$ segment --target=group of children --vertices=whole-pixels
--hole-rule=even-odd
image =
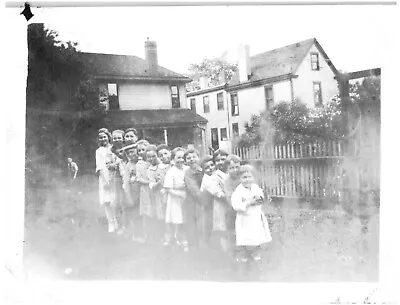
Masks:
[[[108,231],[120,234],[129,234],[134,241],[141,243],[163,244],[165,246],[176,244],[186,252],[193,247],[208,247],[211,236],[217,237],[219,248],[225,252],[234,248],[237,261],[246,262],[250,259],[257,261],[261,259],[260,250],[262,245],[272,240],[267,220],[261,207],[265,200],[263,191],[255,182],[255,172],[251,165],[241,165],[240,157],[218,150],[211,156],[206,156],[200,160],[198,152],[193,149],[174,148],[171,152],[167,145],[163,144],[156,146],[145,140],[138,140],[135,129],[131,128],[124,131],[116,130],[111,133],[103,127],[98,133],[99,147],[96,151],[96,170],[99,175],[99,187],[100,203],[104,208],[108,223]]]

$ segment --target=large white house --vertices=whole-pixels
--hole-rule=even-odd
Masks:
[[[191,144],[200,150],[204,147],[204,132],[207,123],[206,119],[188,109],[186,96],[185,83],[192,81],[187,77],[167,69],[158,64],[156,42],[148,40],[145,43],[145,59],[134,56],[112,54],[80,53],[82,60],[87,64],[87,72],[95,82],[100,94],[104,92],[106,97],[104,106],[107,110],[106,119],[108,128],[113,129],[117,128],[124,129],[132,127],[137,129],[140,137],[147,138],[157,144],[165,142],[173,147]]]
[[[252,56],[249,55],[249,46],[239,46],[238,53],[238,70],[229,82],[213,88],[207,88],[188,93],[187,97],[191,102],[196,104],[196,111],[207,119],[206,142],[209,146],[220,146],[230,149],[232,137],[244,133],[245,123],[249,121],[252,115],[271,108],[274,104],[284,101],[289,102],[297,99],[312,107],[318,106],[329,101],[334,95],[338,94],[338,85],[335,77],[339,73],[316,39],[310,39]],[[222,93],[224,100],[224,111],[218,106],[217,95]],[[208,112],[204,112],[204,104],[208,101],[210,105]]]

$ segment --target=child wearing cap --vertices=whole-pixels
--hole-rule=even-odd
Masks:
[[[262,210],[262,205],[264,201],[264,195],[263,191],[255,182],[255,173],[254,168],[250,165],[244,165],[240,167],[240,183],[234,191],[231,198],[233,209],[237,212],[235,224],[236,238],[236,244],[238,248],[237,262],[246,264],[250,261],[260,262],[261,260],[260,246],[264,244],[269,243],[272,239],[269,227],[268,222]]]
[[[140,192],[140,186],[136,179],[136,173],[137,153],[136,144],[130,144],[123,147],[124,153],[128,157],[128,161],[124,167],[123,183],[123,187],[125,195],[124,216],[124,224],[127,229],[131,231],[132,235],[132,240],[136,242],[142,243],[145,241],[140,236],[140,231],[139,233],[140,226],[137,226],[137,224],[140,220],[139,212]]]

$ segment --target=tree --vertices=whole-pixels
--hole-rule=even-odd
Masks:
[[[210,86],[215,86],[220,84],[220,73],[223,72],[225,73],[225,79],[227,83],[231,79],[233,75],[237,70],[237,64],[233,64],[221,59],[205,59],[201,62],[196,64],[191,64],[189,68],[189,77],[193,79],[193,81],[187,84],[187,88],[188,92],[200,89],[200,77],[203,76],[208,77]]]
[[[337,96],[333,97],[330,102],[320,107],[312,108],[298,100],[291,102],[281,102],[274,106],[272,110],[263,112],[258,115],[253,115],[250,120],[245,126],[246,133],[241,136],[237,142],[237,146],[242,147],[246,147],[259,144],[263,142],[279,144],[294,143],[292,144],[312,143],[318,140],[337,140],[351,137],[358,129],[361,117],[365,122],[363,128],[374,126],[380,128],[380,77],[374,77],[372,78],[366,78],[360,83],[356,83],[350,86],[350,97],[349,102],[344,109],[343,101]],[[354,131],[349,133],[346,123],[347,115],[351,118],[350,124],[354,126]],[[272,132],[274,137],[265,137]]]
[[[99,104],[98,92],[95,84],[91,82],[85,72],[86,70],[85,63],[81,61],[77,47],[77,43],[69,41],[63,42],[58,39],[58,35],[55,31],[45,28],[43,24],[29,24],[28,29],[28,70],[26,102],[27,109],[26,122],[26,152],[27,160],[31,163],[36,160],[55,165],[64,165],[66,154],[70,154],[74,148],[78,148],[83,143],[87,143],[87,131],[92,131],[98,127],[102,119],[103,111]],[[67,101],[57,98],[61,90],[68,90],[70,97]]]

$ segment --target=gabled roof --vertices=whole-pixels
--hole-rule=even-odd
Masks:
[[[111,123],[117,126],[128,126],[138,128],[154,128],[171,127],[190,126],[194,126],[200,123],[206,123],[209,121],[193,111],[189,109],[157,109],[151,110],[145,109],[147,110],[126,110],[122,111],[118,110],[112,111],[108,111],[107,118]]]
[[[306,55],[314,44],[315,44],[336,75],[337,71],[324,51],[315,38],[311,38],[306,40],[258,54],[250,57],[251,74],[247,82],[251,82],[264,79],[273,79],[285,75],[294,75]],[[236,71],[228,85],[230,86],[234,86],[240,83],[239,78],[239,73]]]
[[[123,79],[140,79],[163,80],[175,80],[186,82],[191,82],[190,78],[162,67],[158,66],[157,72],[150,72],[146,61],[145,60],[135,56],[126,55],[108,54],[94,53],[80,52],[81,59],[86,66],[86,72],[95,77],[96,78]]]

